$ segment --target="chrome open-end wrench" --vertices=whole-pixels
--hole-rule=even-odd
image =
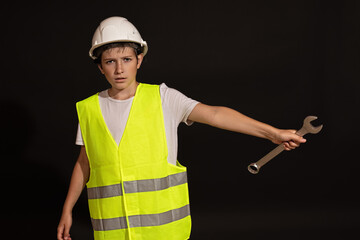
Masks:
[[[251,163],[248,167],[249,172],[253,174],[257,174],[262,166],[264,165],[284,150],[284,146],[282,143],[262,158],[256,162],[255,163]],[[316,134],[322,130],[323,125],[322,125],[315,127],[311,124],[312,121],[317,119],[317,117],[315,116],[309,116],[304,119],[303,127],[295,133],[298,134],[296,135],[303,136],[308,133]]]

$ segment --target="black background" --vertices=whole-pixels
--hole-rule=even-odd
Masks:
[[[359,1],[272,1],[248,0],[244,1],[36,1],[21,2],[11,1],[2,4],[1,23],[1,169],[2,201],[1,216],[2,236],[11,236],[5,239],[55,239],[57,226],[79,147],[74,145],[77,123],[75,103],[109,86],[88,55],[92,34],[102,19],[116,15],[128,18],[138,29],[149,45],[149,51],[138,75],[138,81],[159,84],[163,82],[190,97],[207,104],[228,106],[254,118],[280,128],[299,129],[306,115],[315,115],[320,118],[314,124],[324,124],[324,129],[317,135],[307,135],[308,142],[298,149],[283,153],[263,168],[257,176],[247,172],[247,165],[259,159],[275,147],[270,141],[221,130],[199,124],[179,126],[179,161],[188,167],[193,221],[192,239],[261,239],[265,238],[296,239],[346,239],[359,231],[358,156],[359,120]],[[71,232],[73,239],[93,239],[86,197],[83,193],[73,212],[74,223]]]

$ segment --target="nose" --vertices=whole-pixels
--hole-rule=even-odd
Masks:
[[[120,62],[119,60],[116,64],[115,74],[119,74],[123,73],[123,68],[121,60]]]

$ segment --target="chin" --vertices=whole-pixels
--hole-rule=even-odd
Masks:
[[[123,90],[129,87],[130,85],[131,87],[131,83],[127,82],[119,82],[121,83],[117,82],[119,83],[114,83],[112,84],[112,88],[116,89],[117,90]]]
[[[127,81],[120,81],[116,82],[114,81],[111,85],[114,87],[119,86],[123,86],[121,87],[126,86],[132,85]]]

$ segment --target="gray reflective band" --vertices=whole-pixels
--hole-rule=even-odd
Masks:
[[[190,210],[189,205],[186,205],[183,207],[158,214],[151,214],[143,215],[129,216],[129,221],[130,227],[140,227],[153,226],[157,226],[173,222],[181,219],[186,217],[186,216],[190,215]]]
[[[124,181],[124,187],[125,193],[132,193],[154,191],[163,190],[172,187],[183,184],[187,182],[187,176],[185,171],[180,173],[174,174],[163,178],[151,179],[131,181]],[[121,184],[117,184],[113,185],[105,186],[90,188],[87,189],[88,193],[88,199],[96,199],[113,197],[118,196],[122,196],[122,191]]]
[[[91,219],[93,228],[96,231],[106,231],[119,229],[123,229],[127,228],[127,226],[126,217],[118,217],[120,218],[101,219]]]
[[[120,196],[122,195],[122,191],[121,184],[114,184],[116,185],[103,186],[99,187],[89,188],[87,190],[88,195],[88,199],[92,199],[107,198],[116,196]]]
[[[125,193],[131,193],[142,192],[155,191],[167,189],[167,188],[183,184],[187,182],[187,179],[186,172],[183,172],[175,174],[162,178],[154,179],[143,180],[131,181],[124,182],[124,187]]]
[[[184,205],[186,206],[180,208],[157,214],[135,215],[128,217],[130,227],[132,228],[137,227],[141,227],[158,226],[170,223],[176,221],[180,220],[190,215],[190,210],[189,205]],[[102,219],[92,219],[92,223],[95,231],[106,231],[110,230],[123,229],[127,228],[126,217],[118,217],[120,218]]]

